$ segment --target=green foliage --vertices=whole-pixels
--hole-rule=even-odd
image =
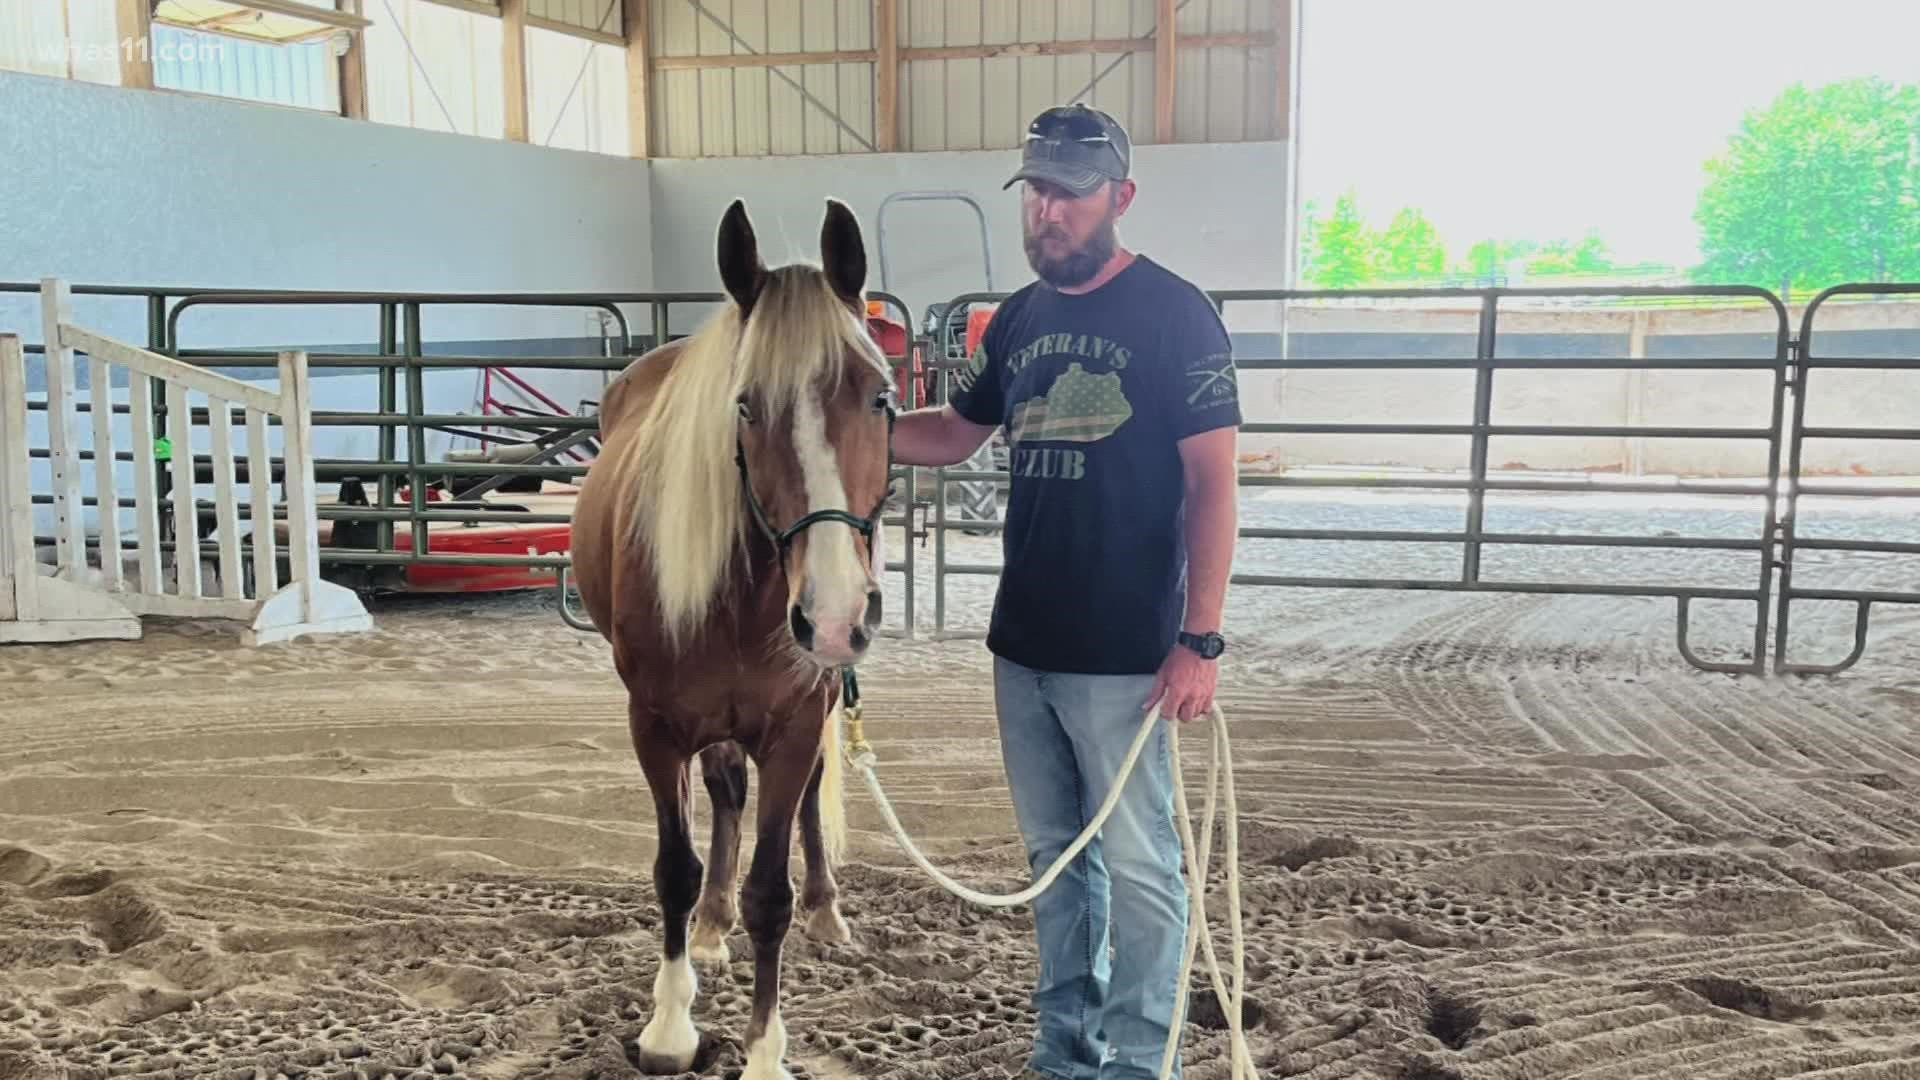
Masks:
[[[1479,241],[1471,246],[1460,260],[1451,260],[1441,234],[1420,208],[1401,208],[1383,231],[1368,224],[1353,191],[1340,195],[1330,214],[1323,216],[1311,201],[1304,209],[1301,279],[1309,287],[1333,289],[1498,281],[1516,266],[1529,277],[1563,274],[1599,274],[1618,269],[1604,240],[1591,230],[1581,239]]]
[[[1399,278],[1441,274],[1445,270],[1446,252],[1437,230],[1419,209],[1405,208],[1398,212],[1380,238],[1377,265],[1382,273]]]
[[[1529,277],[1548,276],[1559,274],[1595,274],[1615,269],[1607,244],[1596,232],[1590,231],[1578,242],[1561,239],[1549,241],[1530,257],[1526,264],[1526,271]]]
[[[1350,191],[1341,195],[1336,202],[1331,217],[1323,221],[1314,219],[1309,222],[1306,261],[1302,276],[1317,287],[1338,289],[1362,286],[1374,280],[1379,262],[1378,238],[1359,213],[1356,196]]]
[[[1750,112],[1724,152],[1705,165],[1707,181],[1695,208],[1704,260],[1693,276],[1699,282],[1745,284],[1804,294],[1846,280],[1908,280],[1920,274],[1920,87],[1864,78],[1808,89],[1796,83],[1764,109]]]

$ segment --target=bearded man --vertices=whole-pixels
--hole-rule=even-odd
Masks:
[[[1222,614],[1237,532],[1236,440],[1241,414],[1229,335],[1208,296],[1174,272],[1120,244],[1116,227],[1137,196],[1127,133],[1105,112],[1078,105],[1043,111],[1029,126],[1019,170],[1024,245],[1036,279],[1000,304],[948,403],[901,415],[895,434],[896,461],[931,466],[963,462],[998,428],[1006,428],[1011,476],[1001,574],[986,644],[993,656],[999,737],[1017,821],[1035,878],[1053,864],[1105,803],[1149,708],[1170,722],[1189,723],[1207,716],[1216,687]],[[1032,1000],[1038,1016],[1029,1074],[1059,1080],[1146,1080],[1156,1077],[1176,1002],[1188,915],[1169,741],[1162,726],[1152,736],[1102,832],[1033,904],[1041,965]]]

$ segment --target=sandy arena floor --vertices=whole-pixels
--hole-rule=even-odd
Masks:
[[[1787,681],[1700,674],[1674,654],[1672,601],[1243,589],[1231,605],[1241,644],[1222,670],[1242,801],[1243,880],[1256,1055],[1263,1078],[1920,1078],[1920,937],[1920,641],[1911,612],[1880,610],[1866,661],[1842,678]],[[155,622],[145,642],[0,649],[0,1076],[627,1076],[657,960],[650,804],[625,736],[622,694],[601,644],[560,624],[545,596],[383,602],[376,634],[243,651],[225,625]],[[1034,957],[1025,910],[979,910],[949,897],[906,862],[858,785],[849,794],[856,860],[839,875],[855,944],[834,949],[791,937],[785,999],[797,1077],[1003,1079],[1022,1064]],[[885,782],[907,824],[945,868],[979,887],[1008,892],[1026,884],[993,736],[986,654],[976,642],[887,642],[862,675]],[[705,973],[695,1019],[712,1038],[699,1077],[737,1076],[753,970],[745,934],[735,933],[731,969]],[[1226,1077],[1222,1016],[1203,988],[1186,1045],[1192,1080]],[[1846,617],[1810,607],[1795,619],[1802,658],[1838,656]],[[1741,611],[1727,604],[1700,613],[1700,649],[1733,656]],[[987,578],[956,591],[956,622],[978,624]],[[962,555],[992,559],[992,538],[961,537]],[[1195,728],[1186,761],[1197,784],[1206,760]]]

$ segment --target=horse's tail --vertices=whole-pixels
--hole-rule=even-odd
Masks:
[[[841,726],[844,716],[845,700],[841,697],[829,712],[822,738],[823,763],[818,802],[823,841],[829,863],[839,863],[846,848],[847,834],[844,801],[844,769]]]

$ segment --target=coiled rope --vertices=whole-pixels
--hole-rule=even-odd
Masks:
[[[1180,755],[1179,724],[1169,729],[1177,793],[1177,809],[1191,908],[1174,1011],[1158,1079],[1170,1078],[1184,1024],[1189,984],[1197,944],[1204,949],[1214,991],[1227,1020],[1231,1040],[1232,1080],[1255,1080],[1255,1071],[1242,1028],[1245,991],[1245,960],[1239,878],[1238,815],[1229,737],[1224,714],[1216,702],[1208,709],[1212,736],[1201,846],[1196,847]],[[875,769],[879,758],[865,738],[857,683],[850,668],[843,670],[843,689],[838,710],[846,724],[844,745],[847,762],[859,771],[901,849],[930,877],[955,896],[990,908],[1023,905],[1043,893],[1097,834],[1116,805],[1161,714],[1158,702],[1147,712],[1135,736],[1117,781],[1096,815],[1057,860],[1026,889],[1006,895],[984,893],[961,884],[932,865],[904,829],[881,788]],[[1227,992],[1207,926],[1205,910],[1205,868],[1210,860],[1220,774],[1224,766],[1227,809],[1225,867],[1231,923],[1233,992]]]

